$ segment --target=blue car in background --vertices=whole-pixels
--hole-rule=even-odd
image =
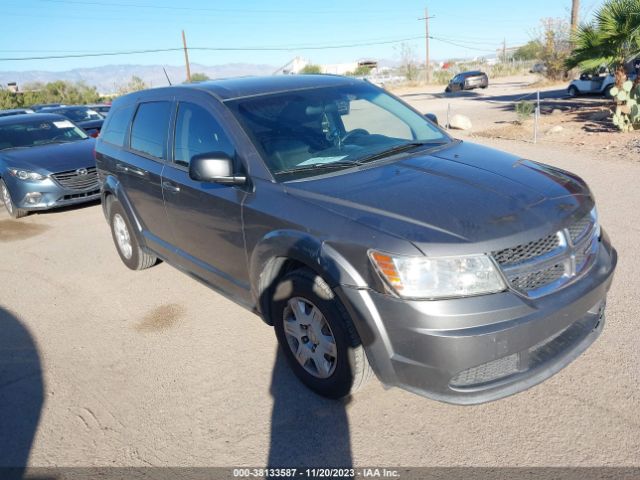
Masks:
[[[48,209],[90,201],[100,198],[100,190],[94,156],[94,139],[90,138],[83,130],[68,119],[59,114],[37,114],[19,115],[0,118],[0,199],[11,217],[18,218],[25,216],[31,211]]]

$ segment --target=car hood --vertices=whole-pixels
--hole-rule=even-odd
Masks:
[[[95,161],[93,153],[95,141],[92,137],[84,140],[79,140],[74,142],[36,146],[28,148],[11,150],[0,151],[0,158],[4,160],[7,166],[26,169],[38,172],[42,174],[46,174],[72,170],[79,168],[95,167]]]
[[[467,245],[490,242],[493,249],[515,244],[525,239],[537,239],[561,228],[593,207],[590,192],[582,180],[573,174],[492,149],[464,142],[459,142],[451,147],[432,152],[413,154],[399,161],[338,175],[285,184],[287,192],[360,223],[410,241],[426,252],[442,247],[450,248],[452,244]]]

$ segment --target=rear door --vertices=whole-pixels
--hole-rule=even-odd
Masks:
[[[141,225],[142,234],[148,246],[164,257],[170,257],[172,239],[164,208],[161,181],[162,173],[169,149],[168,144],[170,127],[174,108],[174,101],[164,99],[139,102],[131,126],[128,148],[116,162],[115,168],[136,216]]]
[[[237,160],[236,169],[239,173],[243,168],[238,159],[237,151],[220,119],[221,109],[209,95],[201,92],[185,92],[177,97],[172,155],[163,172],[162,185],[167,215],[178,252],[178,261],[188,270],[215,286],[237,297],[248,298],[249,291],[248,270],[245,251],[241,211],[243,201],[247,191],[242,187],[195,181],[190,178],[188,172],[190,160],[194,155],[221,152]]]

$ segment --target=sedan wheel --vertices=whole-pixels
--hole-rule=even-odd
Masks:
[[[1,178],[0,181],[0,198],[3,202],[7,211],[11,217],[16,219],[21,218],[29,214],[28,210],[16,208],[14,204],[7,186]]]
[[[298,363],[309,373],[318,378],[329,378],[335,370],[337,361],[337,352],[335,339],[332,331],[325,318],[317,307],[309,300],[299,297],[293,297],[288,302],[283,314],[283,325],[288,344]]]

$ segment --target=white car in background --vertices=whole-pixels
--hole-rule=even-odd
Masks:
[[[615,83],[615,77],[611,74],[598,74],[582,73],[579,78],[572,80],[567,90],[569,95],[573,97],[583,94],[601,94],[607,97],[611,97],[609,92]]]

